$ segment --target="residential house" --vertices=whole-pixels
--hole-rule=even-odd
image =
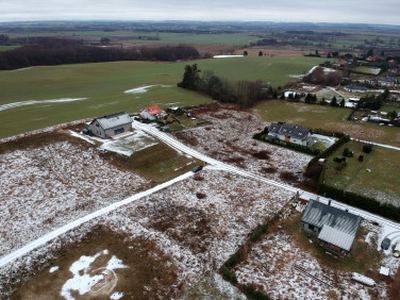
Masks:
[[[309,232],[317,236],[320,245],[325,249],[329,251],[343,256],[349,253],[357,233],[361,222],[361,217],[331,206],[330,203],[327,205],[317,201],[310,200],[305,209],[301,219],[303,223],[303,229],[307,232]]]
[[[292,125],[284,123],[272,123],[268,130],[268,138],[277,139],[297,144],[304,146],[310,146],[314,143],[310,129],[305,127]]]
[[[159,119],[165,116],[167,114],[156,105],[153,106],[147,107],[141,110],[139,114],[139,115],[141,118],[153,121],[157,119]]]
[[[130,116],[125,112],[122,112],[114,114],[108,115],[95,119],[86,126],[86,129],[90,131],[94,135],[98,136],[102,138],[109,138],[112,136],[128,131],[132,131],[132,120]]]

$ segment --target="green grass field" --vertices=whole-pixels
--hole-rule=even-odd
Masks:
[[[245,33],[201,34],[162,32],[121,31],[65,31],[61,32],[55,32],[21,33],[12,33],[8,34],[10,38],[14,38],[30,36],[62,37],[83,37],[81,38],[96,37],[100,38],[103,37],[124,37],[120,42],[141,43],[166,43],[189,44],[209,44],[232,45],[248,45],[252,42],[255,42],[260,39],[259,37]],[[130,39],[129,36],[133,37],[144,36],[156,38],[160,40],[152,40]]]
[[[336,108],[329,106],[313,105],[309,105],[302,103],[297,103],[285,101],[275,100],[273,101],[267,101],[259,104],[256,108],[262,119],[272,122],[278,122],[280,121],[316,129],[319,128],[329,129],[323,125],[327,122],[344,122],[351,111],[347,109]],[[330,128],[330,130],[334,130],[334,128]]]
[[[395,127],[379,126],[377,124],[360,122],[358,123],[347,121],[347,118],[351,111],[350,109],[342,108],[337,108],[329,106],[311,105],[278,100],[266,101],[259,104],[255,107],[256,112],[263,120],[271,122],[284,122],[308,127],[312,129],[324,129],[330,131],[342,132],[351,136],[351,137],[400,147],[400,129]]]
[[[19,46],[6,46],[2,45],[1,47],[0,45],[0,51],[7,51],[15,49],[21,47]]]
[[[87,97],[87,100],[65,103],[49,103],[24,106],[0,111],[0,116],[2,123],[0,130],[0,137],[5,137],[65,122],[104,115],[120,111],[135,112],[146,106],[157,104],[162,108],[166,108],[170,103],[182,106],[210,102],[211,99],[189,91],[177,88],[176,84],[182,79],[185,64],[197,63],[201,70],[213,70],[217,75],[236,80],[253,80],[260,79],[271,82],[273,86],[282,85],[292,80],[288,75],[306,73],[311,67],[321,62],[321,59],[303,58],[261,57],[247,58],[217,59],[200,60],[193,62],[167,63],[145,62],[119,62],[87,64],[35,67],[21,70],[5,71],[0,71],[0,105],[17,102],[32,100],[45,100],[65,98],[78,98]],[[145,93],[137,94],[124,94],[126,90],[149,85],[156,85]]]
[[[380,194],[382,196],[376,199],[379,201],[388,197],[392,199],[400,199],[400,191],[398,187],[400,186],[400,179],[396,172],[400,167],[400,152],[395,150],[374,146],[372,151],[369,155],[362,152],[363,144],[356,142],[349,142],[337,150],[333,156],[329,157],[326,163],[325,180],[325,184],[347,191],[363,194],[368,190],[370,198]],[[341,171],[335,169],[336,163],[332,161],[335,156],[342,157],[343,149],[347,147],[349,150],[354,152],[354,157],[345,159],[347,164]],[[364,156],[364,162],[358,161],[359,154]],[[372,172],[367,172],[368,168]]]

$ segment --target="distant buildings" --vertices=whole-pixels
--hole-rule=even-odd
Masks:
[[[360,86],[351,84],[347,85],[343,88],[347,91],[350,92],[360,93],[364,93],[368,92],[368,88],[364,86]]]

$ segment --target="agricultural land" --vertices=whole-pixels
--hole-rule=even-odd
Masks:
[[[30,24],[0,24],[0,53],[18,50],[35,43],[67,41],[85,47],[143,52],[183,45],[198,52],[197,59],[102,61],[89,63],[36,65],[0,71],[0,299],[380,299],[399,299],[400,291],[400,195],[398,170],[400,166],[400,86],[400,35],[390,26],[384,27],[341,25],[333,29],[318,26],[302,28],[298,23],[282,28],[275,24],[174,23],[119,22],[115,23],[34,22]],[[360,216],[362,220],[349,254],[343,257],[324,250],[316,237],[304,231],[301,217],[309,200],[319,201]],[[272,123],[283,123],[310,128],[315,151],[312,155],[295,145],[278,146],[265,138]],[[126,111],[132,121],[132,130],[106,140],[95,136],[86,131],[93,118]],[[167,117],[151,122],[138,115],[144,107],[156,106],[168,112]],[[188,69],[198,70],[192,87],[181,87]],[[366,276],[375,283],[368,286],[352,279],[353,271]],[[246,100],[256,93],[250,87],[259,87],[262,97],[246,107]],[[385,250],[381,242],[390,239],[390,246]]]

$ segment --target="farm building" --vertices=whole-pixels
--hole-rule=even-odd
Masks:
[[[364,86],[361,86],[350,84],[344,87],[345,90],[349,92],[364,93],[368,92],[368,88]]]
[[[125,112],[121,112],[116,114],[106,115],[106,116],[94,119],[91,123],[88,124],[86,129],[90,131],[94,135],[104,138],[108,138],[115,135],[128,131],[132,131],[132,120],[130,116]]]
[[[153,105],[155,106],[147,107],[141,110],[139,116],[143,119],[145,119],[153,121],[157,119],[159,119],[167,115],[166,114],[163,110],[161,110],[157,105]]]
[[[268,134],[268,138],[277,139],[297,144],[305,146],[310,146],[314,143],[312,137],[310,129],[300,126],[296,126],[284,123],[271,123]]]
[[[343,256],[349,253],[361,222],[361,217],[328,205],[312,200],[310,200],[305,209],[301,220],[303,223],[303,229],[308,232],[315,234],[323,248],[329,251]]]

